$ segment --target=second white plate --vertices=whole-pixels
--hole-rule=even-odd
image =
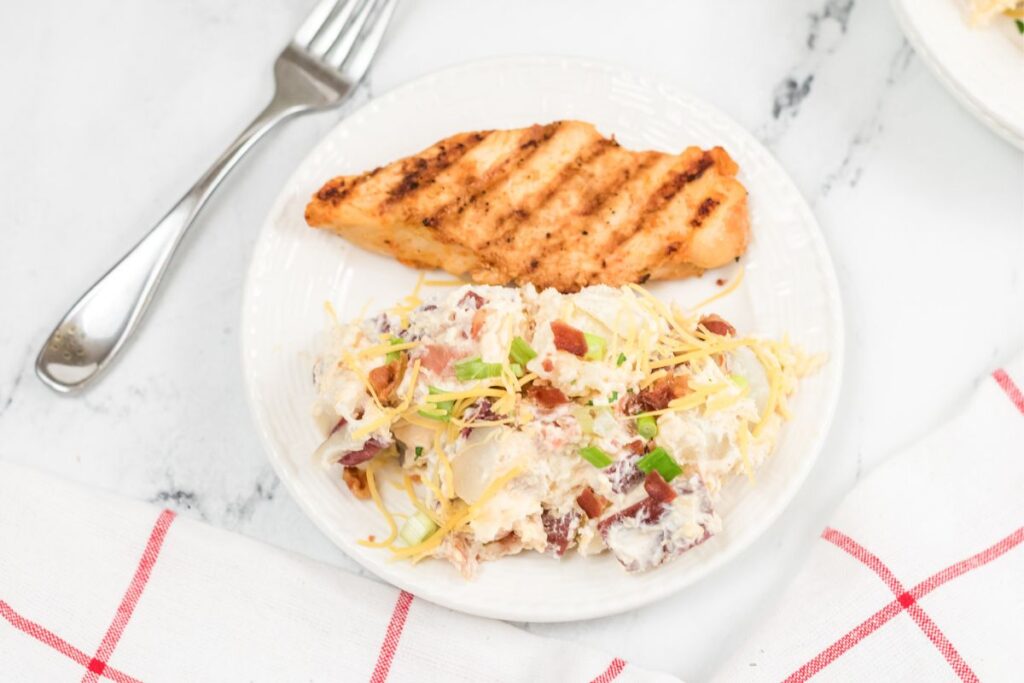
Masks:
[[[990,26],[972,27],[967,24],[963,4],[955,0],[892,0],[892,4],[905,34],[917,53],[940,81],[965,108],[992,130],[1024,151],[1024,90],[1020,87],[1024,76],[1024,36],[1020,36],[1012,20],[1001,16],[994,18]]]
[[[562,58],[518,58],[470,64],[422,78],[372,101],[340,123],[301,164],[282,191],[268,217],[254,253],[243,304],[243,353],[250,405],[271,461],[292,495],[321,530],[362,565],[385,580],[430,601],[473,614],[520,621],[558,621],[587,618],[623,611],[660,599],[718,568],[766,529],[795,494],[819,452],[836,403],[841,375],[843,324],[834,271],[812,214],[785,172],[751,135],[713,108],[670,87],[652,83],[610,66]],[[321,439],[309,414],[314,395],[310,372],[317,338],[326,323],[322,303],[330,300],[343,318],[390,306],[413,288],[417,273],[388,258],[369,253],[333,236],[308,229],[302,216],[307,199],[331,176],[362,171],[398,159],[458,131],[521,126],[567,118],[587,120],[629,148],[679,152],[688,145],[722,146],[740,163],[740,178],[749,190],[754,239],[744,260],[747,275],[742,287],[716,308],[742,331],[789,336],[810,351],[826,353],[829,359],[820,372],[801,383],[776,453],[759,472],[756,485],[738,479],[726,487],[719,509],[724,521],[724,532],[660,569],[641,575],[626,575],[611,557],[555,559],[531,553],[482,565],[477,579],[466,583],[448,563],[428,560],[416,566],[388,561],[388,552],[360,547],[355,540],[382,533],[383,524],[373,507],[353,498],[338,478],[312,461],[311,455]],[[663,299],[693,303],[716,290],[715,278],[731,276],[732,267],[696,279],[652,285],[649,289]]]

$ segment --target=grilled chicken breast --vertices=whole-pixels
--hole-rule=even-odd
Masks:
[[[735,177],[738,167],[723,149],[688,148],[681,155],[628,151],[584,121],[562,121],[520,129],[461,133],[445,139],[422,152],[360,175],[337,177],[327,182],[314,196],[305,210],[309,226],[330,230],[366,248],[391,255],[409,266],[439,268],[482,284],[532,283],[540,288],[553,287],[566,293],[591,284],[620,284],[685,277],[726,263],[744,253],[750,235],[746,190]]]

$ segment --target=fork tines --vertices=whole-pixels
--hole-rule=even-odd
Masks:
[[[353,81],[360,80],[368,67],[382,39],[398,0],[321,0],[311,12],[293,38],[293,45],[319,61],[343,72],[345,76]]]

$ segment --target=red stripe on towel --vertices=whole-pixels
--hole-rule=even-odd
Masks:
[[[977,676],[937,625],[920,606],[918,600],[949,581],[987,564],[1024,542],[1024,527],[1021,527],[988,548],[940,571],[906,591],[890,569],[876,556],[844,533],[828,528],[823,532],[822,537],[856,558],[877,574],[893,592],[896,598],[825,649],[788,677],[787,682],[806,681],[901,612],[905,610],[944,657],[961,680],[975,682],[979,680]]]
[[[370,679],[370,683],[383,683],[387,680],[392,662],[400,640],[413,598],[411,594],[405,591],[401,591],[398,596],[380,651],[376,665]]]

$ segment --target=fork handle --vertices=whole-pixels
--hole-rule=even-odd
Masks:
[[[183,237],[215,190],[243,156],[269,131],[280,122],[307,109],[278,91],[274,98],[203,175],[132,250],[123,257],[80,298],[57,325],[40,351],[36,364],[37,375],[50,387],[62,393],[80,388],[97,375],[114,358],[137,327]]]

